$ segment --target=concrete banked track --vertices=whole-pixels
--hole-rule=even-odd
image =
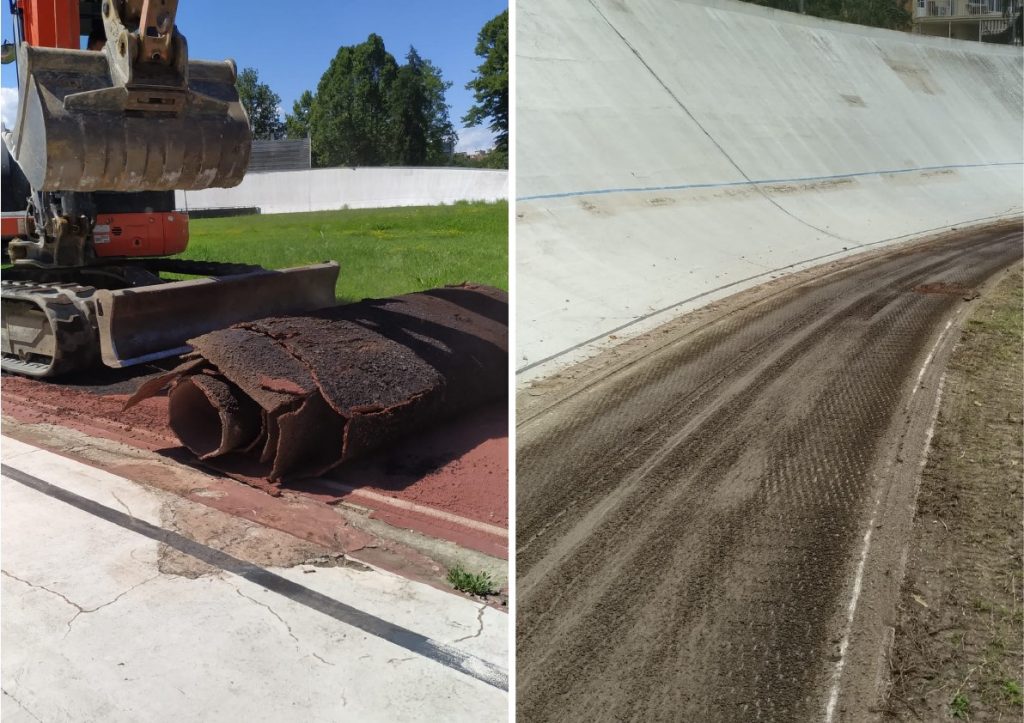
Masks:
[[[520,720],[862,721],[875,719],[886,676],[885,645],[892,632],[918,478],[944,362],[968,298],[999,270],[1021,259],[1021,51],[840,25],[730,2],[576,0],[552,5],[527,0],[519,5],[518,208],[518,365],[530,391],[521,395],[517,437],[517,704]],[[792,270],[944,229],[936,239],[855,263],[734,299],[694,321],[666,325],[650,336],[558,378],[538,379],[596,351],[591,340],[643,331],[679,313]]]
[[[517,5],[517,159],[518,327],[516,366],[523,381],[585,356],[610,333],[620,338],[782,272],[788,267],[856,253],[864,247],[1022,211],[1022,65],[1020,48],[945,40],[830,22],[726,0],[630,0],[571,0],[555,3],[525,0]]]
[[[507,376],[507,294],[495,288],[465,285],[328,308],[314,313],[249,322],[189,340],[195,355],[171,372],[146,382],[126,404],[132,405],[169,385],[169,424],[184,444],[201,458],[230,473],[275,481],[320,475],[344,462],[386,446],[411,433],[427,431],[455,415],[504,396]]]

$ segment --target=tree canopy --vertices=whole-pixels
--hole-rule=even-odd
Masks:
[[[236,84],[240,99],[248,115],[254,139],[277,139],[283,135],[284,127],[279,118],[279,107],[281,99],[267,84],[259,82],[258,73],[254,68],[246,67],[237,75]]]
[[[477,126],[489,120],[489,127],[496,135],[494,157],[507,166],[509,136],[508,31],[508,11],[506,10],[486,23],[479,33],[475,53],[484,60],[477,69],[477,76],[465,86],[474,92],[475,103],[463,117],[463,121],[469,126]]]
[[[309,116],[312,152],[319,166],[351,165],[386,165],[388,137],[388,93],[397,72],[397,62],[387,51],[380,36],[372,33],[363,44],[341,47],[320,80]]]
[[[440,71],[428,60],[423,59],[411,46],[406,56],[406,64],[398,68],[390,96],[391,105],[392,157],[396,163],[403,165],[437,165],[447,163],[451,158],[457,138],[454,128],[449,119],[445,93],[452,83],[443,80]]]
[[[444,93],[452,84],[443,79],[440,70],[411,47],[402,65],[386,50],[382,37],[372,33],[363,44],[341,47],[320,80],[315,94],[306,92],[295,104],[285,123],[289,137],[310,136],[314,161],[318,166],[357,165],[439,165],[450,163],[456,139]]]
[[[901,0],[746,0],[750,2],[792,12],[802,12],[809,15],[858,24],[900,30],[905,29],[910,25],[911,15]]]
[[[293,104],[293,112],[285,117],[284,129],[285,135],[288,139],[305,139],[310,133],[310,114],[314,98],[313,94],[307,89]]]

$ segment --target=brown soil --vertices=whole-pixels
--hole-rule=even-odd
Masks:
[[[1024,606],[1022,591],[1024,533],[1022,476],[1024,445],[1021,401],[1024,396],[1022,345],[1023,276],[1019,266],[976,308],[952,356],[945,379],[943,398],[921,487],[892,658],[892,685],[886,711],[900,721],[935,721],[956,718],[975,721],[1019,721],[1022,717]]]
[[[968,300],[978,297],[978,292],[974,289],[963,284],[955,283],[946,283],[940,282],[934,283],[922,284],[914,287],[914,291],[921,293],[947,294],[955,296],[961,296]]]
[[[4,375],[0,384],[3,396],[4,413],[26,423],[67,423],[76,428],[106,439],[121,441],[148,450],[175,448],[180,444],[168,424],[167,401],[165,396],[149,398],[127,410],[122,409],[131,394],[127,393],[97,394],[87,389],[59,384],[45,383],[21,377]]]
[[[322,501],[351,503],[392,526],[415,530],[432,538],[447,540],[498,558],[508,558],[508,534],[497,535],[390,504],[389,497],[503,528],[508,527],[508,411],[505,404],[491,404],[429,429],[383,453],[355,461],[330,472],[327,476],[355,490],[321,489],[300,482],[284,487],[266,482],[258,468],[245,482],[271,495],[307,496]],[[4,414],[13,421],[30,425],[45,424],[58,425],[96,437],[156,452],[175,462],[198,465],[168,426],[167,396],[153,396],[124,411],[124,404],[139,386],[160,376],[162,371],[123,378],[106,371],[103,384],[89,386],[83,378],[72,384],[46,383],[5,374],[0,381]],[[308,535],[300,520],[288,518],[286,526],[300,536]],[[111,470],[150,484],[149,473]],[[289,389],[276,389],[269,393],[289,393]],[[236,468],[234,478],[246,477]],[[270,387],[281,386],[267,379]]]
[[[653,353],[623,360],[615,371],[562,388],[553,402],[532,403],[518,434],[517,478],[518,716],[521,721],[666,720],[821,720],[837,668],[856,563],[867,529],[876,532],[842,680],[836,721],[860,721],[867,715],[887,611],[894,610],[898,587],[892,581],[902,544],[899,510],[909,510],[917,467],[904,459],[921,454],[928,415],[918,408],[930,393],[918,393],[918,372],[944,326],[965,304],[954,295],[913,293],[916,284],[945,283],[976,287],[1022,254],[1020,232],[1003,230],[961,236],[878,256],[871,261],[750,304],[691,333],[668,333]]]

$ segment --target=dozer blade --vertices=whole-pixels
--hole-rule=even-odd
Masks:
[[[236,323],[269,316],[295,314],[334,305],[339,265],[331,262],[275,271],[263,271],[226,277],[197,279],[115,291],[101,290],[96,292],[96,313],[102,361],[110,367],[125,367],[185,353],[190,350],[187,340]]]
[[[13,154],[34,189],[46,191],[90,191],[188,190],[235,186],[243,179],[249,160],[252,135],[235,87],[235,68],[231,62],[187,61],[187,78],[179,87],[144,84],[129,86],[114,83],[106,53],[22,45],[19,52],[21,82],[19,110],[13,133]]]

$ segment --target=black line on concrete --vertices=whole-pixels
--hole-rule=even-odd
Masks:
[[[0,474],[37,491],[97,517],[169,546],[210,565],[217,567],[371,635],[375,636],[502,690],[508,691],[508,674],[496,665],[350,606],[278,575],[257,565],[252,564],[168,530],[156,526],[81,496],[4,464],[0,464]]]

